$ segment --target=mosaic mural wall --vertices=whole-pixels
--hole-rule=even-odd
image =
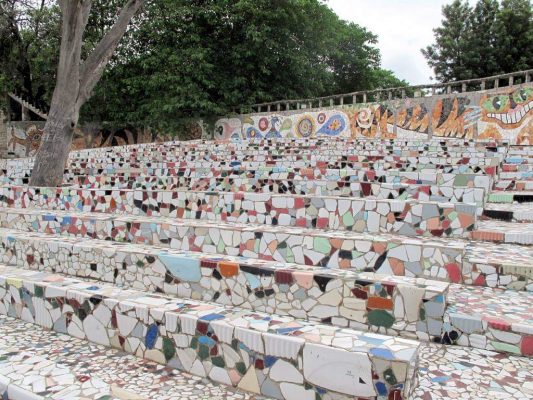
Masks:
[[[226,139],[239,140],[253,138],[296,138],[327,137],[376,138],[428,138],[432,137],[473,139],[486,140],[492,139],[509,141],[514,144],[526,144],[533,145],[533,84],[528,84],[482,92],[433,96],[424,98],[393,100],[378,104],[362,104],[339,106],[322,110],[303,110],[266,114],[244,115],[240,118],[220,119],[216,124],[215,139]]]
[[[170,141],[175,139],[170,135],[164,135],[149,129],[140,129],[133,127],[126,127],[118,129],[103,129],[93,124],[89,124],[75,130],[72,146],[72,150],[79,150],[83,149],[137,144]],[[30,157],[35,155],[39,147],[45,123],[44,121],[30,121],[28,122],[12,122],[7,125],[7,150],[9,155],[13,157]],[[191,121],[184,125],[183,131],[180,133],[180,137],[185,140],[190,140],[202,138],[206,135],[205,129],[201,121]]]

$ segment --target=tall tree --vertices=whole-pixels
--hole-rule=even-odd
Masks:
[[[56,85],[52,99],[41,145],[37,153],[30,182],[34,186],[59,186],[62,182],[64,166],[68,157],[74,130],[78,122],[81,107],[90,97],[128,26],[129,22],[147,0],[128,0],[121,10],[113,26],[82,62],[81,55],[82,51],[83,35],[88,22],[92,4],[91,0],[59,0],[62,16],[61,43]]]
[[[530,0],[503,0],[495,22],[496,30],[495,50],[498,54],[499,72],[509,72],[533,68],[533,12],[532,5]]]
[[[433,68],[437,79],[441,81],[448,81],[456,79],[467,79],[471,78],[471,71],[467,63],[467,38],[470,32],[472,9],[466,0],[456,0],[452,3],[444,6],[442,10],[443,17],[442,26],[435,29],[435,38],[436,44],[428,47],[422,51],[427,60],[429,65]]]
[[[52,4],[52,0],[5,0],[0,3],[0,79],[3,83],[0,88],[0,92],[14,91],[32,103],[40,107],[45,105],[45,94],[49,88],[49,82],[54,80],[54,75],[48,67],[57,61],[56,53],[58,46],[56,31],[59,27],[57,13]]]
[[[472,11],[470,29],[465,39],[467,43],[466,48],[466,58],[472,77],[477,77],[490,76],[498,73],[500,69],[499,64],[500,59],[497,48],[497,42],[499,38],[499,33],[496,25],[499,9],[499,4],[498,0],[480,0],[474,7]]]
[[[422,51],[429,64],[433,69],[438,80],[445,81],[469,79],[533,68],[533,12],[531,0],[478,0],[474,7],[470,7],[467,0],[456,0],[451,4],[443,7],[443,18],[442,25],[435,30],[435,43]]]

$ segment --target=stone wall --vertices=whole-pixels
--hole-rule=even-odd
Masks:
[[[175,139],[172,135],[167,135],[159,134],[149,129],[139,129],[132,127],[126,127],[118,129],[103,129],[99,125],[91,123],[76,129],[72,145],[73,150],[145,143],[170,141]],[[45,123],[45,121],[27,121],[23,122],[11,122],[6,125],[7,135],[5,135],[7,153],[9,157],[30,157],[35,155],[39,147]],[[187,140],[203,138],[207,136],[206,129],[202,120],[196,121],[191,121],[184,125],[183,132],[180,132],[180,138]],[[1,157],[2,141],[0,134],[0,155]],[[2,128],[0,124],[0,133]]]
[[[515,144],[526,144],[533,145],[533,83],[528,83],[494,90],[457,94],[439,95],[428,97],[393,100],[375,103],[348,105],[319,109],[310,109],[242,115],[235,118],[224,118],[217,121],[215,131],[215,139],[224,140],[230,139],[239,140],[250,138],[302,138],[319,137],[384,138],[417,138],[426,139],[439,137],[487,140],[503,140]]]

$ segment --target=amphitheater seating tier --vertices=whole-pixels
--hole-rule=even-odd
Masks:
[[[7,314],[3,323],[15,327],[13,317],[86,342],[106,346],[168,368],[182,371],[238,390],[276,399],[424,399],[445,393],[431,384],[448,385],[440,374],[459,365],[446,357],[454,354],[464,372],[485,356],[488,376],[513,357],[513,365],[529,365],[533,351],[533,147],[450,139],[438,141],[402,140],[279,139],[239,143],[203,141],[159,143],[75,151],[70,154],[62,188],[33,188],[27,186],[34,159],[0,160],[0,314]],[[0,371],[0,392],[22,393],[27,398],[45,398],[12,372],[25,361],[11,357]],[[499,383],[517,393],[529,393],[528,374],[521,372],[512,381]],[[482,371],[468,377],[456,376],[453,389],[469,387],[468,378],[484,387]],[[139,394],[147,389],[139,383]]]

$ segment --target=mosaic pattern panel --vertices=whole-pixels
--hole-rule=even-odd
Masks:
[[[0,202],[5,199],[4,206],[19,208],[34,208],[52,210],[74,210],[131,215],[161,216],[203,220],[245,223],[258,223],[271,225],[340,230],[375,233],[396,233],[407,236],[468,237],[475,227],[477,210],[476,206],[430,203],[415,201],[366,200],[355,200],[331,197],[291,196],[245,193],[241,192],[222,194],[214,192],[174,192],[114,191],[52,189],[30,189],[22,187],[0,188]]]
[[[156,296],[133,290],[129,291],[44,273],[5,268],[0,268],[0,313],[35,323],[49,329],[100,344],[113,347],[145,358],[252,392],[263,393],[262,387],[274,385],[283,398],[294,398],[296,393],[311,389],[320,392],[324,399],[363,397],[374,399],[391,394],[399,398],[408,398],[417,383],[416,369],[418,362],[418,344],[412,341],[297,321],[291,318],[265,314],[233,311],[215,305]]]

